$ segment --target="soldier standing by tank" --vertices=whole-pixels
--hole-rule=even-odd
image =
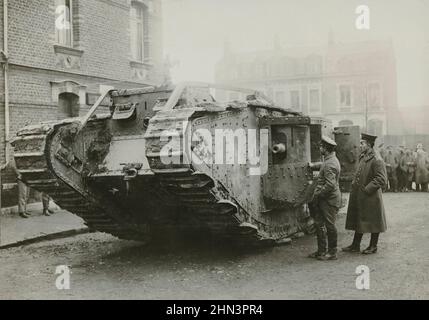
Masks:
[[[49,216],[54,212],[50,209],[49,208],[50,199],[49,195],[43,192],[41,194],[43,210],[43,215],[48,216]]]
[[[382,197],[382,188],[387,182],[387,177],[384,163],[380,155],[375,153],[373,149],[374,143],[377,137],[362,133],[360,144],[361,154],[359,160],[359,164],[352,185],[347,212],[346,225],[346,229],[355,231],[353,243],[349,246],[342,249],[346,252],[359,252],[363,233],[371,233],[371,238],[369,247],[362,251],[363,254],[371,254],[377,252],[377,246],[379,237],[379,233],[383,232],[387,229],[383,202]]]
[[[14,160],[12,163],[12,168],[13,168],[15,172],[17,177],[18,193],[18,212],[19,216],[23,218],[27,218],[31,215],[27,213],[27,203],[29,196],[30,191],[26,184],[21,180],[21,175],[18,171],[16,167]]]
[[[337,230],[335,226],[336,217],[341,204],[341,194],[339,186],[340,164],[335,154],[336,143],[328,137],[323,136],[319,148],[324,160],[320,167],[319,175],[317,179],[313,200],[310,204],[310,209],[314,218],[316,226],[318,250],[308,256],[322,260],[337,260]]]
[[[428,191],[428,176],[429,176],[427,168],[429,161],[428,157],[427,152],[424,151],[423,146],[420,142],[417,146],[416,157],[416,173],[415,171],[416,177],[416,190],[419,191]]]
[[[388,190],[392,192],[397,192],[398,190],[398,186],[397,169],[399,165],[399,163],[398,158],[392,146],[388,146],[387,149],[384,161],[386,166],[387,174],[388,178],[389,186]]]
[[[21,180],[20,174],[17,178],[18,190],[18,211],[19,215],[23,218],[27,218],[31,215],[27,212],[27,203],[29,196],[30,191],[26,184]]]

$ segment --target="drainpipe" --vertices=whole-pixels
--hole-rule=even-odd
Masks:
[[[4,33],[3,36],[3,47],[2,54],[4,58],[4,66],[3,64],[4,72],[4,87],[5,85],[4,91],[5,99],[4,97],[5,109],[5,142],[6,140],[5,147],[5,162],[7,163],[9,159],[9,149],[7,145],[9,140],[10,119],[9,106],[9,97],[8,74],[8,0],[3,0],[3,15],[4,13],[3,20],[4,23],[3,28]]]
[[[8,0],[3,0],[4,26],[3,43],[3,49],[0,53],[4,59],[4,66],[3,64],[4,72],[4,79],[5,91],[4,89],[5,97],[5,143],[5,165],[0,164],[0,220],[1,218],[1,199],[2,184],[1,181],[1,174],[9,158],[7,143],[8,139],[9,131],[9,97],[7,76],[8,66],[8,45],[7,38],[8,40],[7,29],[8,23],[7,19],[8,15],[7,11],[8,5]],[[0,224],[0,244],[1,242],[1,222]]]

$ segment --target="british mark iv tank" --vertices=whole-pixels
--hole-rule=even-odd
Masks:
[[[334,136],[330,123],[323,119],[310,117],[274,104],[262,94],[254,91],[197,83],[178,84],[174,89],[149,87],[140,89],[110,90],[100,97],[86,116],[24,127],[13,141],[15,163],[23,179],[30,187],[48,194],[62,208],[81,217],[91,229],[112,234],[120,238],[145,241],[180,235],[200,235],[227,241],[233,244],[275,244],[310,226],[306,205],[311,198],[314,176],[309,163],[320,160],[317,144],[322,134]],[[214,97],[229,91],[237,91],[244,99],[222,102]],[[100,114],[97,110],[102,101],[111,97],[110,113]]]

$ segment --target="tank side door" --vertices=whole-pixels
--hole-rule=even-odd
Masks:
[[[353,179],[358,163],[359,155],[360,133],[360,126],[341,126],[339,127],[335,127],[334,130],[335,140],[337,144],[336,153],[341,165],[340,184],[340,188],[342,192],[350,192],[351,188],[351,183]]]
[[[308,195],[306,191],[309,187],[312,176],[308,164],[311,158],[310,151],[310,119],[306,117],[299,118],[287,117],[270,118],[259,122],[269,128],[268,169],[267,173],[262,178],[262,190],[265,208],[268,210],[272,210],[286,206],[296,207],[306,202]],[[281,146],[279,150],[275,149]]]

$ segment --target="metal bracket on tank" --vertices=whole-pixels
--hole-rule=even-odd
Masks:
[[[142,168],[143,164],[141,163],[128,163],[130,164],[124,163],[120,164],[124,166],[122,170],[124,174],[124,179],[126,187],[126,195],[128,195],[130,190],[130,184],[129,182],[137,177],[138,173],[138,171]]]

